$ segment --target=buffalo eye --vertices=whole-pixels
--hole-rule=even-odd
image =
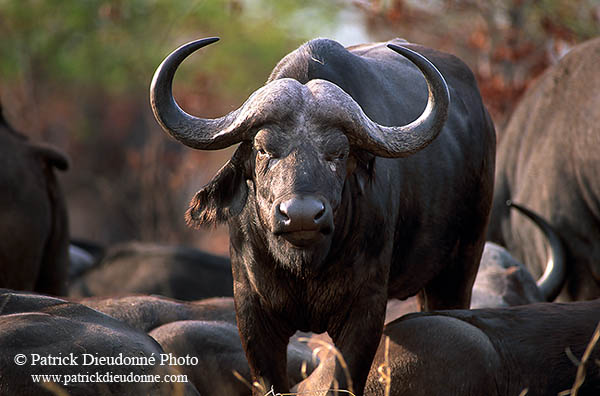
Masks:
[[[263,148],[258,148],[256,149],[257,153],[257,156],[259,160],[272,160],[278,158],[277,154],[271,151],[269,151]]]
[[[340,153],[336,153],[328,154],[325,158],[328,163],[329,162],[343,161],[346,157],[346,153],[344,152],[338,152]]]
[[[267,159],[271,157],[271,155],[265,150],[261,148],[257,149],[258,158],[263,159]]]
[[[340,152],[338,153],[333,153],[326,156],[326,160],[328,164],[329,169],[333,172],[336,172],[338,166],[341,161],[345,160],[346,156],[346,152]]]
[[[265,170],[270,169],[278,162],[278,156],[274,153],[270,152],[263,148],[256,148],[257,156],[257,161],[261,161],[259,162],[265,165],[262,166],[265,166]]]

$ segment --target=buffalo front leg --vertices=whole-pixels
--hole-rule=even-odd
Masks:
[[[362,396],[365,385],[383,330],[387,295],[380,298],[369,298],[359,304],[352,306],[346,321],[340,326],[328,331],[333,340],[336,347],[343,357],[346,367],[336,360],[335,377],[341,390],[351,390],[355,396]]]
[[[242,343],[250,368],[253,386],[252,391],[253,396],[265,396],[272,388],[275,393],[289,392],[289,386],[287,374],[287,347],[289,339],[293,332],[285,328],[261,309],[260,304],[245,300],[239,304],[236,296],[236,312],[238,327]]]

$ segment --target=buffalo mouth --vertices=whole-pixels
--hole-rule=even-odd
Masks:
[[[331,229],[328,228],[320,230],[304,230],[285,232],[274,234],[282,238],[288,242],[295,247],[301,248],[305,248],[310,246],[321,242],[331,233]]]

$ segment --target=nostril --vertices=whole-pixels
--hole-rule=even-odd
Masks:
[[[280,219],[284,221],[288,221],[289,220],[289,216],[287,212],[287,208],[286,205],[280,204],[281,205],[277,205],[276,209],[278,217],[280,217]]]
[[[325,206],[321,204],[321,208],[320,209],[316,214],[314,217],[314,220],[317,221],[325,214]]]

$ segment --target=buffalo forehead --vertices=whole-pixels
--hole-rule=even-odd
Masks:
[[[348,94],[334,84],[323,80],[312,80],[304,85],[293,79],[288,78],[273,81],[254,93],[247,102],[245,111],[250,111],[257,122],[267,124],[271,123],[298,126],[314,124],[311,128],[303,128],[307,130],[316,129],[320,130],[334,127],[347,118],[348,112],[360,112],[360,109]]]

